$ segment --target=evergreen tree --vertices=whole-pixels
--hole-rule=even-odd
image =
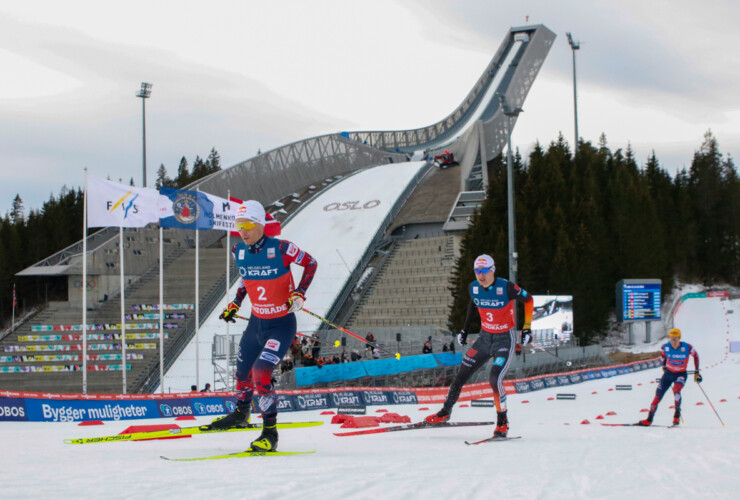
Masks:
[[[699,151],[695,152],[689,174],[689,181],[688,190],[696,216],[697,226],[696,258],[693,263],[692,271],[706,283],[711,283],[721,276],[722,259],[726,232],[725,213],[723,203],[725,199],[723,184],[723,169],[722,160],[716,140],[709,130],[704,137],[704,141]]]
[[[209,174],[207,165],[200,156],[196,156],[193,166],[192,172],[190,178],[191,182],[202,178]]]
[[[164,164],[160,164],[160,166],[157,171],[157,176],[155,186],[158,189],[162,187],[173,187],[173,181],[167,174],[166,168]]]
[[[220,156],[213,146],[206,162],[207,168],[208,173],[213,173],[221,170],[221,161]]]
[[[188,163],[185,157],[183,156],[180,161],[178,168],[178,173],[175,179],[176,187],[179,188],[183,188],[191,182],[190,175],[188,168]]]
[[[17,194],[13,201],[12,206],[10,213],[10,217],[13,224],[22,224],[25,218],[23,202],[19,194]]]

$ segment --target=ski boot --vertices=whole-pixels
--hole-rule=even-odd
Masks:
[[[647,418],[640,421],[639,421],[637,425],[642,426],[649,426],[652,424],[654,415],[651,411],[647,417]]]
[[[680,420],[681,416],[680,408],[676,407],[674,412],[673,421],[673,426],[677,426],[680,424]]]
[[[257,452],[267,452],[276,451],[278,442],[277,423],[276,417],[265,418],[263,423],[262,432],[260,436],[256,440],[252,442],[250,448],[246,451]]]
[[[508,433],[508,421],[506,412],[497,412],[497,424],[493,434],[493,438],[506,438]]]
[[[208,425],[201,427],[205,430],[223,430],[232,428],[249,427],[250,413],[250,403],[237,402],[237,406],[234,412],[215,419]]]
[[[451,413],[447,408],[443,407],[440,411],[435,414],[427,416],[424,420],[428,425],[437,425],[445,422],[449,420]]]

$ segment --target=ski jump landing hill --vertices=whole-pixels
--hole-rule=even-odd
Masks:
[[[343,132],[303,140],[272,150],[202,179],[186,187],[225,197],[232,196],[260,201],[283,222],[283,238],[291,240],[317,257],[319,268],[306,306],[331,320],[360,276],[373,251],[373,242],[382,236],[412,191],[421,183],[431,164],[408,159],[423,159],[449,148],[461,163],[458,201],[473,193],[481,202],[488,185],[486,163],[500,155],[526,97],[556,37],[543,24],[510,29],[500,47],[462,103],[440,122],[416,130]],[[225,271],[206,296],[200,295],[200,334],[196,343],[193,311],[185,311],[186,318],[177,331],[170,332],[165,345],[165,368],[173,375],[181,370],[173,365],[188,364],[190,372],[198,364],[202,381],[212,379],[210,358],[197,363],[210,349],[209,339],[217,328],[215,318],[227,301]],[[158,258],[155,229],[127,232],[131,247],[124,249],[125,268],[133,274],[127,278],[132,287],[141,286],[142,277],[151,277]],[[121,292],[115,288],[116,267],[106,271],[106,260],[117,261],[118,228],[108,228],[92,236],[88,244],[89,260],[97,264],[87,275],[110,287],[109,304]],[[81,297],[71,294],[81,277],[81,241],[18,274],[29,276],[67,276],[71,303]],[[194,236],[198,238],[201,249],[217,244],[223,233],[212,231],[189,232],[180,230],[165,230],[165,260],[177,261],[182,248],[192,247]],[[147,360],[129,386],[129,392],[152,391],[159,383],[158,356],[144,351]],[[467,227],[466,216],[455,222],[456,201],[445,229],[459,232]],[[305,333],[317,328],[318,323],[303,315],[298,326]],[[286,220],[284,204],[297,199],[303,203]],[[30,388],[37,379],[43,388],[43,374],[25,374]],[[145,299],[126,289],[126,299],[140,303]],[[111,321],[97,320],[103,323],[116,323],[119,314],[111,309]],[[94,303],[102,298],[102,292],[87,294]],[[184,387],[171,386],[172,390],[189,388],[190,382]],[[159,302],[153,295],[150,303]]]

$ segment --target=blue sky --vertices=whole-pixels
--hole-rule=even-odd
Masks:
[[[147,106],[147,179],[150,186],[161,163],[174,175],[181,157],[207,156],[212,146],[220,152],[224,167],[292,141],[343,130],[388,130],[421,127],[440,120],[459,104],[483,70],[511,26],[544,23],[558,37],[528,97],[514,133],[513,144],[527,153],[537,141],[548,143],[560,133],[573,142],[572,57],[565,35],[568,31],[583,44],[577,55],[580,136],[595,143],[603,131],[612,150],[631,144],[640,163],[654,150],[664,167],[671,172],[688,165],[708,128],[718,137],[721,151],[734,157],[740,149],[740,57],[734,51],[740,40],[733,23],[740,18],[740,8],[729,2],[651,1],[584,2],[433,0],[350,2],[336,0],[263,2],[248,1],[180,2],[114,2],[33,0],[0,6],[0,62],[6,76],[0,83],[0,214],[8,210],[15,195],[20,194],[27,208],[38,208],[54,192],[83,183],[83,166],[93,174],[142,184],[141,101],[135,97],[142,80],[155,84]]]

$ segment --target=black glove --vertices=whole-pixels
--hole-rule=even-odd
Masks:
[[[462,346],[466,345],[467,343],[467,337],[468,333],[463,329],[462,331],[461,329],[457,336],[458,343]]]
[[[239,310],[239,306],[234,302],[230,302],[227,306],[225,310],[223,311],[219,317],[219,319],[223,319],[224,321],[229,322],[235,323],[234,317]]]
[[[532,329],[526,328],[524,328],[521,332],[521,342],[522,346],[525,346],[533,342],[533,338],[531,330]]]
[[[703,378],[701,374],[697,371],[694,376],[694,378],[695,382],[700,383],[703,381]]]

